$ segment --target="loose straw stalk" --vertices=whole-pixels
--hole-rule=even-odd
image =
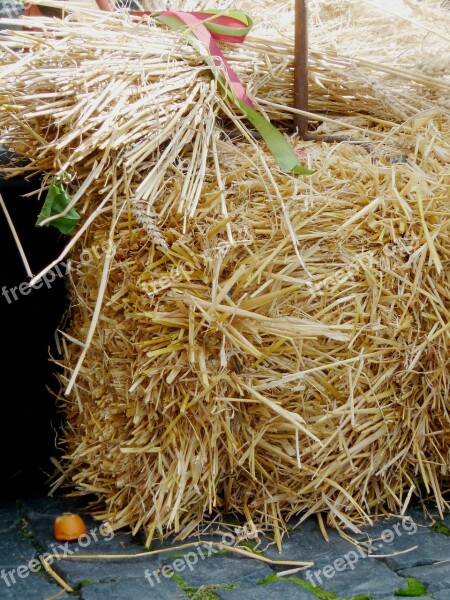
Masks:
[[[147,557],[171,552],[172,553],[189,548],[193,548],[198,547],[199,542],[194,542],[172,547],[164,548],[152,551],[148,551],[132,554],[115,554],[81,555],[73,556],[56,553],[49,555],[44,558],[43,564],[46,571],[64,590],[70,593],[75,591],[63,578],[59,576],[51,566],[51,563],[55,560],[78,560],[99,561],[133,559]],[[311,567],[315,563],[308,561],[275,560],[259,554],[245,550],[241,548],[229,546],[218,542],[206,541],[202,543],[217,549],[217,551],[226,551],[269,564],[279,566],[291,566],[299,570]]]

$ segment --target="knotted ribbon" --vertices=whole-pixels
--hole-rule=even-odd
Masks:
[[[264,140],[279,166],[283,171],[299,174],[312,174],[309,170],[299,164],[297,155],[283,134],[258,112],[254,108],[244,86],[229,64],[215,40],[231,43],[242,43],[253,25],[252,19],[241,10],[232,10],[224,12],[210,10],[195,12],[172,11],[148,12],[132,12],[131,14],[138,17],[148,15],[152,17],[158,22],[173,30],[180,30],[185,34],[189,42],[200,54],[218,77],[218,81],[224,89],[229,99],[242,111]]]

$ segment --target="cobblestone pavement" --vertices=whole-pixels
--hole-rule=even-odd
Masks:
[[[124,532],[113,532],[104,524],[94,521],[80,502],[61,497],[53,498],[43,497],[4,504],[0,509],[0,599],[29,600],[42,600],[56,597],[89,600],[171,600],[189,598],[200,600],[256,600],[268,598],[272,600],[334,600],[338,599],[371,600],[396,600],[400,597],[431,598],[438,600],[450,600],[450,514],[441,519],[430,506],[426,511],[412,507],[404,520],[394,517],[380,520],[360,534],[352,534],[359,547],[345,540],[333,530],[328,530],[329,542],[324,539],[314,517],[290,530],[284,541],[282,555],[265,537],[258,546],[253,538],[243,544],[249,550],[272,559],[314,561],[314,566],[295,572],[286,572],[290,567],[270,564],[210,547],[205,540],[217,539],[227,544],[243,535],[242,524],[231,521],[213,538],[206,536],[194,546],[178,550],[179,542],[152,545],[159,553],[138,558],[121,559],[81,560],[76,555],[134,554],[145,551],[143,540]],[[85,519],[89,532],[77,541],[65,544],[54,540],[52,532],[53,519],[67,510],[79,512]],[[42,568],[41,559],[45,552],[56,553],[67,557],[54,560],[52,567],[75,591],[70,594],[64,591]],[[165,553],[160,552],[164,548],[171,548]]]

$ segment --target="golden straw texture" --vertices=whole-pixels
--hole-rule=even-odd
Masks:
[[[450,81],[425,70],[390,66],[318,49],[311,54],[311,107],[323,131],[350,134],[367,142],[330,145],[290,139],[313,176],[300,178],[281,172],[263,144],[254,140],[193,49],[175,34],[146,21],[137,26],[125,15],[103,15],[78,8],[83,20],[40,20],[43,33],[4,33],[0,38],[0,139],[32,160],[28,171],[41,171],[50,177],[61,168],[72,177],[69,188],[82,221],[71,242],[71,307],[66,331],[61,336],[63,383],[61,399],[67,417],[64,435],[67,476],[80,492],[96,492],[102,503],[96,514],[116,527],[144,528],[148,542],[173,530],[184,538],[213,511],[238,511],[260,527],[274,529],[278,543],[287,517],[325,512],[331,525],[353,529],[385,510],[401,513],[415,493],[433,496],[440,511],[448,507],[450,423],[449,414],[450,133],[447,106]],[[249,88],[258,106],[288,134],[291,122],[292,40],[261,37],[261,30],[240,49],[224,45],[225,54]],[[376,53],[382,43],[370,29]],[[380,96],[376,78],[385,82]]]

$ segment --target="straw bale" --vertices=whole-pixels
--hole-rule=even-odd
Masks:
[[[386,511],[401,513],[415,494],[433,496],[440,512],[447,508],[450,456],[449,376],[450,137],[447,101],[450,81],[425,70],[379,64],[318,48],[311,56],[312,111],[322,130],[349,133],[368,142],[327,145],[290,139],[313,176],[300,178],[281,172],[263,144],[254,140],[194,51],[175,34],[146,22],[136,26],[124,15],[99,16],[84,8],[83,21],[43,19],[41,34],[5,33],[1,38],[0,138],[32,160],[28,172],[66,170],[72,178],[69,187],[82,222],[67,248],[71,257],[70,280],[71,308],[60,338],[63,368],[61,401],[67,417],[63,440],[66,451],[66,476],[80,492],[99,494],[98,518],[107,518],[115,528],[145,529],[148,541],[174,531],[185,538],[213,511],[237,511],[261,528],[274,529],[278,544],[286,518],[326,512],[329,524],[352,529]],[[258,106],[288,134],[291,121],[292,41],[262,37],[258,32],[241,48],[225,47],[227,57],[248,86]],[[381,96],[373,77],[389,79]]]

